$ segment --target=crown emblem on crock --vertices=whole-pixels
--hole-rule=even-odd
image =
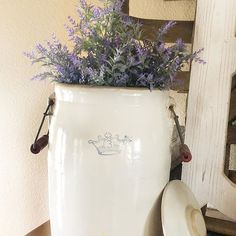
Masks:
[[[104,136],[99,135],[97,139],[98,140],[89,140],[88,143],[94,145],[99,155],[112,155],[119,154],[122,150],[122,149],[127,143],[132,142],[131,138],[130,138],[126,135],[125,134],[124,138],[120,138],[119,135],[115,135],[113,136],[110,132],[106,132]]]

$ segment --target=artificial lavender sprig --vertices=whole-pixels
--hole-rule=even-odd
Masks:
[[[206,63],[198,55],[203,51],[201,49],[193,53],[189,53],[186,46],[180,38],[171,46],[166,45],[163,39],[165,34],[175,26],[176,22],[171,21],[162,26],[157,32],[156,41],[141,40],[143,37],[142,26],[139,22],[135,22],[133,18],[122,12],[122,8],[123,0],[104,0],[104,7],[100,8],[89,4],[84,0],[79,0],[79,5],[77,9],[78,20],[68,16],[68,24],[65,25],[69,39],[74,47],[68,47],[59,42],[55,35],[52,36],[52,40],[44,45],[38,44],[33,52],[24,54],[34,63],[40,63],[44,67],[43,72],[35,76],[34,79],[51,79],[58,82],[65,83],[95,85],[104,86],[141,87],[167,89],[175,82],[176,75],[186,63],[197,62],[201,64]]]

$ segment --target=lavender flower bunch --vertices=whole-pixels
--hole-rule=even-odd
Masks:
[[[171,46],[167,46],[162,38],[171,28],[175,26],[175,22],[171,21],[159,29],[156,35],[156,41],[143,40],[142,25],[134,20],[122,11],[123,0],[105,0],[103,9],[89,4],[84,0],[80,0],[77,10],[78,15],[78,19],[74,20],[72,17],[68,17],[69,24],[66,27],[69,38],[73,45],[71,50],[57,40],[54,34],[51,41],[44,46],[38,43],[34,52],[24,54],[31,59],[33,63],[40,63],[44,69],[42,73],[37,75],[32,79],[51,79],[58,82],[64,83],[106,86],[141,87],[168,89],[175,81],[176,75],[186,63],[189,63],[194,60],[200,63],[206,63],[199,56],[200,50],[192,54],[188,52],[186,46],[180,38]]]

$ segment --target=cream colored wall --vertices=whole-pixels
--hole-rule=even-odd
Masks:
[[[23,57],[22,52],[33,47],[36,42],[40,42],[50,37],[50,33],[54,32],[62,38],[64,37],[64,29],[63,25],[66,21],[67,15],[75,14],[75,7],[77,0],[33,0],[0,0],[0,117],[0,225],[1,235],[8,236],[19,236],[24,235],[41,224],[48,220],[47,191],[47,179],[46,150],[38,156],[31,155],[29,151],[29,147],[33,139],[45,108],[48,96],[52,90],[52,86],[45,82],[33,82],[28,79],[38,70],[31,67],[29,61]],[[194,9],[195,3],[191,1],[169,2],[164,5],[162,0],[131,0],[130,6],[132,15],[145,18],[190,20],[194,18]],[[174,95],[177,101],[179,112],[184,115],[185,103],[186,95]],[[91,0],[90,2],[98,3],[98,0]]]
[[[136,16],[136,17],[153,19],[174,20],[172,19],[179,20],[194,20],[195,16],[195,14],[196,0],[187,0],[175,1],[153,0],[130,0],[130,14]]]
[[[76,1],[60,0],[0,0],[0,235],[7,236],[22,236],[29,232],[36,227],[48,220],[47,191],[47,179],[46,150],[38,156],[33,156],[29,151],[29,147],[35,136],[41,117],[46,105],[48,95],[51,93],[52,86],[45,82],[33,82],[29,79],[36,70],[31,67],[29,61],[23,57],[23,51],[30,49],[37,42],[42,41],[50,37],[51,32],[55,31],[58,35],[62,36],[64,32],[64,23],[68,14],[73,14]]]

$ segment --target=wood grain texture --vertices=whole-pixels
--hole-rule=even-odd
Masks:
[[[129,14],[129,0],[125,0],[122,7],[122,12],[126,13],[124,14]]]
[[[194,23],[193,21],[177,21],[177,25],[165,36],[165,41],[168,43],[172,43],[176,41],[176,39],[181,38],[187,43],[192,43],[192,42]],[[168,21],[162,20],[156,20],[142,19],[133,17],[134,20],[143,24],[144,38],[150,40],[155,40],[157,31],[161,26],[167,22]],[[184,72],[180,72],[177,74],[176,83],[172,86],[171,90],[172,89],[179,92],[187,92],[189,89],[190,72],[188,71],[182,71]],[[125,0],[122,9],[124,13],[129,14],[129,0]]]
[[[204,216],[216,219],[225,220],[223,221],[228,221],[236,223],[236,221],[226,216],[217,210],[216,209],[209,207],[211,206],[205,206],[207,207],[205,212]]]
[[[209,217],[205,217],[205,219],[207,230],[211,231],[212,232],[219,233],[220,235],[235,236],[236,234],[236,223],[234,222],[218,219]]]
[[[229,170],[229,178],[232,182],[236,183],[236,171],[234,170]]]
[[[233,122],[231,121],[236,120],[236,89],[233,89],[233,91],[231,93],[230,107],[229,116],[229,122]]]
[[[176,21],[176,26],[165,36],[165,40],[167,43],[171,43],[175,42],[177,38],[182,38],[185,43],[192,43],[193,30],[194,26],[194,22],[192,21]],[[156,40],[156,36],[157,30],[167,22],[169,22],[165,20],[153,19],[144,19],[140,18],[132,17],[134,20],[143,24],[144,38],[145,39],[154,40],[152,41]],[[122,10],[124,13],[129,14],[130,10],[129,7],[129,0],[125,0],[123,5]]]
[[[196,19],[196,24],[194,42],[194,50],[204,47],[205,51],[202,55],[207,62],[205,66],[195,64],[192,66],[188,105],[186,132],[186,142],[189,146],[193,155],[193,160],[190,164],[183,167],[183,181],[190,187],[202,206],[209,202],[226,215],[232,218],[236,219],[236,209],[235,205],[236,193],[236,185],[231,182],[223,173],[224,169],[224,160],[228,121],[230,93],[232,76],[236,69],[236,41],[235,37],[236,7],[236,0],[230,0],[224,1],[220,0],[198,0]]]
[[[177,74],[176,81],[172,86],[171,89],[182,93],[187,93],[189,89],[190,75],[190,71],[182,71]]]
[[[233,77],[232,82],[232,90],[235,90],[236,88],[236,73]]]
[[[229,169],[231,172],[231,170],[236,172],[236,144],[232,144],[230,145],[230,149],[229,164]],[[230,173],[228,173],[229,178],[231,179],[233,179],[229,177]],[[234,180],[236,176],[236,175],[234,175]],[[232,181],[235,183],[236,183],[236,181]]]
[[[176,26],[171,29],[166,35],[164,38],[165,42],[170,43],[171,43],[175,42],[177,38],[182,38],[185,43],[192,43],[193,30],[194,26],[194,22],[192,21],[176,21]],[[157,30],[167,22],[169,21],[164,20],[159,20],[145,19],[137,18],[133,17],[134,20],[139,22],[143,25],[144,39],[148,39],[152,41],[156,40],[156,38]]]
[[[230,236],[235,236],[236,234],[236,221],[235,221],[228,217],[224,215],[220,212],[215,209],[209,208],[207,208],[205,213],[204,215],[207,229],[210,231],[217,233],[219,233],[221,236],[225,235]],[[213,235],[215,235],[214,233]]]
[[[227,143],[230,144],[236,144],[236,126],[229,126],[228,129]]]

